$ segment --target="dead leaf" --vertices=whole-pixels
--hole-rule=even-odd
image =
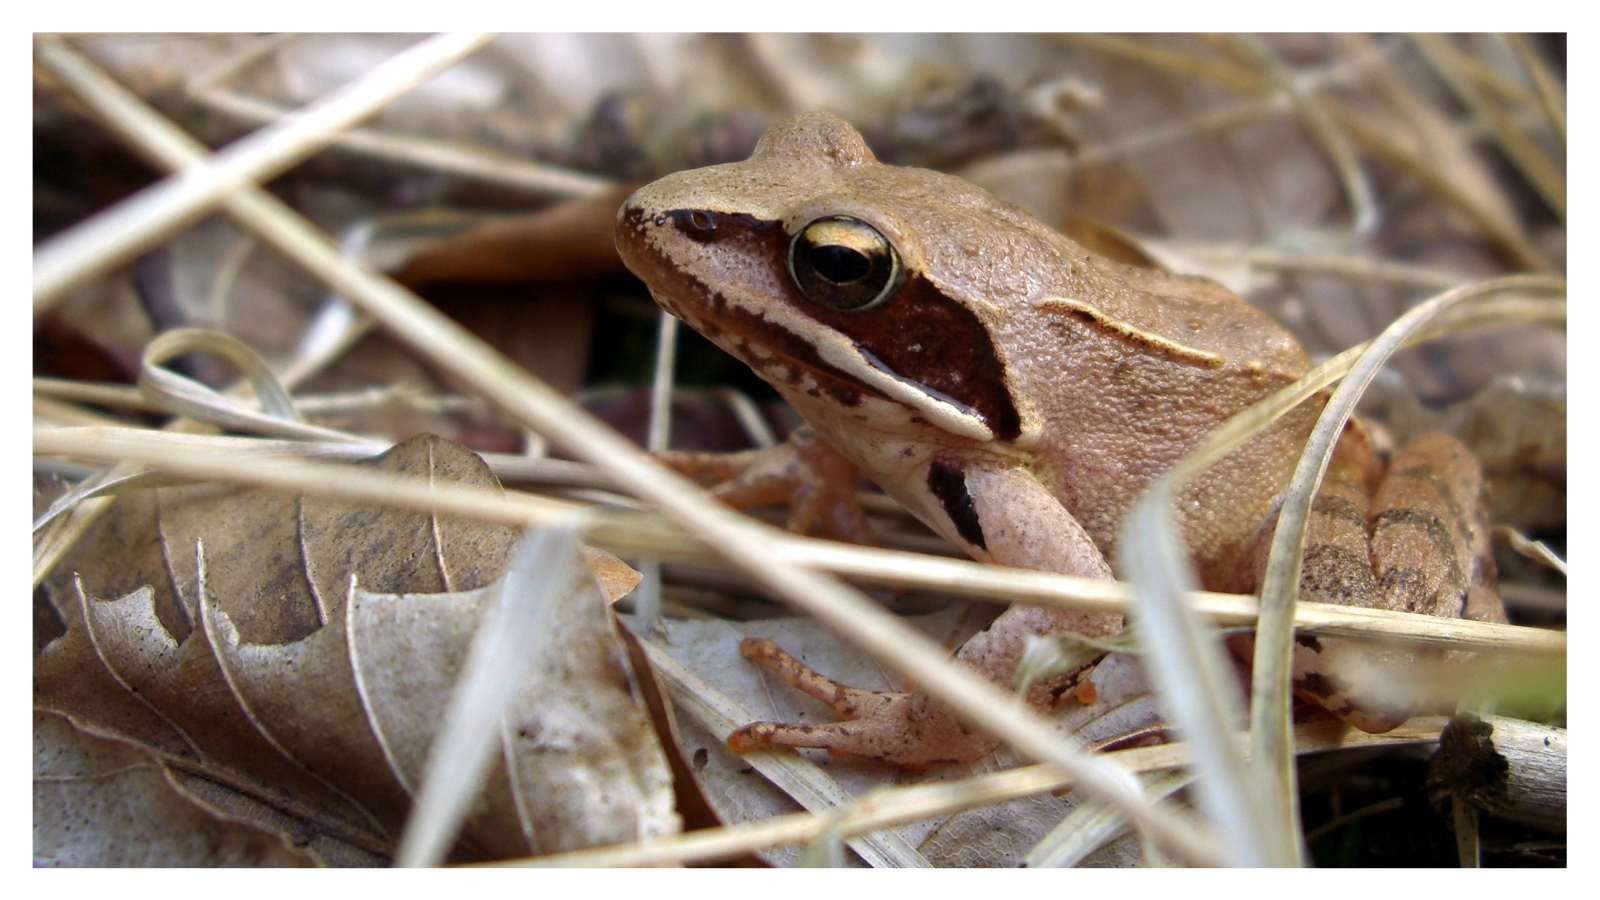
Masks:
[[[419,760],[425,757],[442,708],[428,699],[448,694],[488,586],[501,576],[516,530],[420,514],[367,509],[261,492],[201,486],[127,493],[91,530],[57,571],[40,601],[59,627],[35,658],[35,702],[88,730],[125,741],[166,766],[169,779],[194,798],[306,847],[318,862],[372,865],[388,853],[408,814]],[[586,557],[601,586],[597,610],[567,609],[552,634],[582,652],[590,678],[522,698],[518,721],[537,721],[554,693],[610,714],[593,718],[596,727],[628,719],[629,679],[605,605],[633,588],[639,575],[607,553],[589,550]],[[548,774],[522,760],[533,750],[511,739],[502,757],[517,774],[517,786],[501,765],[456,853],[471,860],[526,854],[541,846],[530,838],[552,795]],[[499,486],[480,458],[456,444],[422,435],[372,461],[381,469],[478,486]],[[661,754],[642,711],[617,733],[629,762],[585,783],[592,795],[628,805],[606,778],[648,784]],[[597,807],[565,801],[554,832],[564,840],[632,840],[637,834],[585,828]],[[669,786],[665,798],[643,789],[648,834],[675,827]],[[370,597],[389,597],[390,618],[372,619]],[[359,610],[348,604],[352,589],[369,602]]]
[[[523,855],[625,841],[676,830],[668,768],[641,705],[634,701],[628,685],[632,676],[617,654],[622,653],[604,603],[588,608],[579,590],[563,597],[569,607],[551,612],[563,625],[550,635],[564,647],[559,661],[533,647],[527,652],[543,660],[502,721],[506,746],[465,826],[464,834],[496,856]],[[395,770],[412,792],[419,786],[430,746],[491,589],[449,594],[419,595],[380,594],[356,588],[349,609],[351,662],[374,728]]]
[[[270,831],[246,821],[235,820],[204,807],[169,781],[168,770],[153,756],[128,743],[92,736],[75,728],[65,718],[48,712],[34,711],[33,854],[35,866],[105,867],[118,866],[192,867],[197,866],[313,866],[316,859]]]

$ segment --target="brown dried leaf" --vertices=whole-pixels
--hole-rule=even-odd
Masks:
[[[491,222],[418,249],[394,277],[411,288],[438,282],[563,284],[621,277],[626,274],[614,246],[615,213],[634,187],[626,184],[594,196],[570,200],[536,213]]]
[[[409,812],[417,761],[424,757],[443,708],[419,702],[419,681],[447,695],[477,618],[477,598],[503,572],[516,530],[434,516],[358,508],[261,492],[203,486],[128,493],[92,528],[35,601],[47,631],[35,660],[35,702],[92,732],[121,738],[177,768],[169,777],[206,803],[310,847],[317,859],[336,864],[370,864],[388,853]],[[481,459],[457,444],[422,435],[371,462],[380,469],[480,487],[499,485]],[[515,793],[503,767],[486,790],[488,817],[480,816],[457,855],[485,858],[530,853],[528,817],[502,801]],[[394,592],[404,617],[378,639],[346,603],[356,582],[365,591]],[[604,605],[632,589],[639,576],[611,555],[591,550],[587,557],[603,588],[595,592],[604,629],[611,628]],[[627,671],[612,668],[598,681],[568,689],[595,706],[615,707],[615,687],[628,691]],[[603,662],[592,618],[575,611],[554,631]],[[632,752],[660,755],[646,724],[620,737]],[[508,756],[522,776],[524,808],[536,807],[541,785],[525,773],[513,747]],[[416,718],[404,741],[396,741],[389,720],[397,709]],[[544,693],[527,697],[519,715],[532,718]],[[564,821],[562,834],[583,835],[580,821]],[[368,629],[364,643],[346,631],[357,622]],[[389,653],[398,632],[406,649]],[[382,673],[370,669],[373,658],[383,659]]]

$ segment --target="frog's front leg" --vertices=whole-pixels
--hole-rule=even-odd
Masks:
[[[967,726],[958,716],[920,688],[909,693],[877,693],[850,688],[811,670],[767,640],[746,640],[740,651],[793,686],[827,703],[846,721],[819,725],[756,722],[735,731],[727,743],[738,751],[773,746],[826,749],[834,753],[867,757],[903,767],[919,768],[973,761],[995,749],[998,741]],[[996,464],[968,464],[936,457],[927,467],[922,508],[931,525],[979,559],[997,564],[1111,579],[1110,566],[1085,530],[1036,478],[1021,468]],[[1122,617],[1016,604],[959,649],[956,659],[1008,689],[1029,634],[1040,635],[1070,630],[1092,636],[1105,636],[1122,630]],[[1032,686],[1027,699],[1042,710],[1075,685],[1093,663]]]
[[[1299,595],[1303,600],[1504,622],[1481,499],[1482,476],[1474,459],[1457,440],[1439,431],[1421,435],[1397,451],[1385,471],[1377,464],[1360,430],[1352,427],[1342,438],[1312,508]],[[1425,652],[1347,639],[1300,636],[1295,641],[1293,672],[1295,692],[1363,730],[1376,733],[1390,730],[1418,712],[1410,691],[1395,690],[1394,675]]]
[[[738,509],[771,504],[788,506],[787,530],[807,534],[818,521],[829,537],[865,545],[877,543],[871,526],[855,497],[856,465],[806,426],[795,430],[784,442],[769,448],[732,453],[666,451],[656,454],[661,462],[690,477],[718,482],[711,490],[714,497]]]

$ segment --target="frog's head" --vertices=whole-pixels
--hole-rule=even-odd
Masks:
[[[746,161],[676,173],[635,191],[618,213],[617,245],[627,266],[647,283],[659,304],[750,365],[811,416],[821,410],[899,432],[930,428],[978,441],[1015,440],[1024,430],[991,329],[1005,310],[986,296],[949,286],[983,280],[974,270],[994,264],[995,228],[1006,229],[1020,214],[970,184],[941,173],[882,165],[851,126],[828,113],[807,113],[771,128]],[[954,269],[962,278],[939,277]]]

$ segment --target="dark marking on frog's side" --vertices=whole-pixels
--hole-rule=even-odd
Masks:
[[[1339,691],[1326,676],[1313,672],[1302,676],[1298,685],[1304,691],[1320,698],[1328,698],[1333,696]]]
[[[1322,646],[1320,641],[1315,635],[1297,635],[1294,639],[1296,643],[1309,649],[1314,652],[1318,653],[1322,652]]]
[[[1370,596],[1378,590],[1378,585],[1369,560],[1365,554],[1330,545],[1311,546],[1304,555],[1301,588],[1302,598],[1309,601],[1338,603],[1351,606],[1363,597]]]
[[[936,460],[929,468],[927,482],[930,491],[939,501],[962,538],[972,545],[986,549],[985,538],[973,500],[967,489],[964,476],[960,469]]]
[[[1427,510],[1408,508],[1396,508],[1381,511],[1373,522],[1374,540],[1383,532],[1393,528],[1407,528],[1422,532],[1434,545],[1436,558],[1448,561],[1448,581],[1455,584],[1463,579],[1456,556],[1456,545],[1449,528],[1438,516]],[[1466,530],[1464,522],[1459,530]]]
[[[1312,512],[1325,518],[1350,524],[1364,529],[1367,524],[1367,516],[1365,508],[1343,497],[1328,495],[1320,495],[1313,501]]]

